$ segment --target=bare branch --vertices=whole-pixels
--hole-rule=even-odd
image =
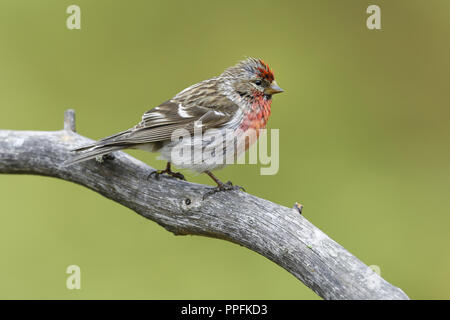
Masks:
[[[64,116],[64,130],[69,131],[76,132],[76,123],[75,112],[73,109],[69,109],[65,111]]]
[[[287,270],[324,299],[408,299],[407,295],[401,290],[385,281],[371,269],[313,225],[300,214],[301,207],[288,208],[240,191],[219,192],[203,200],[202,196],[211,187],[163,177],[159,180],[146,178],[153,169],[123,152],[115,152],[115,160],[108,160],[102,163],[93,160],[67,167],[60,165],[72,156],[69,150],[92,141],[75,133],[75,115],[73,111],[66,111],[64,130],[52,132],[0,130],[0,173],[36,174],[55,177],[83,185],[133,210],[139,214],[157,223],[177,235],[200,235],[227,240],[244,246],[261,254]]]

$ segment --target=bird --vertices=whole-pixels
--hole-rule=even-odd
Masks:
[[[150,175],[158,178],[162,174],[185,180],[184,174],[172,171],[172,163],[178,168],[185,169],[198,173],[204,173],[211,177],[217,185],[213,192],[242,189],[229,181],[225,183],[218,179],[212,172],[229,164],[258,140],[260,130],[265,128],[271,113],[272,95],[284,92],[275,81],[274,73],[262,59],[249,57],[226,69],[219,75],[193,85],[183,90],[170,99],[144,113],[140,122],[132,128],[102,139],[94,143],[73,149],[77,154],[64,164],[71,165],[92,159],[109,155],[113,152],[124,149],[139,149],[160,154],[160,159],[167,161],[165,169],[153,171]]]

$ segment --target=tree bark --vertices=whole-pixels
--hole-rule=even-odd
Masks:
[[[146,179],[154,169],[123,152],[114,152],[114,160],[107,160],[102,163],[91,160],[68,167],[61,165],[73,155],[69,150],[93,141],[75,133],[75,114],[72,109],[65,112],[64,130],[51,132],[0,130],[0,173],[14,174],[33,174],[55,177],[83,185],[157,223],[177,235],[199,235],[223,239],[239,244],[259,253],[287,270],[324,299],[410,299],[403,291],[387,282],[371,269],[316,227],[300,214],[298,208],[288,208],[240,191],[220,192],[203,199],[203,195],[212,187],[187,182],[166,177]]]

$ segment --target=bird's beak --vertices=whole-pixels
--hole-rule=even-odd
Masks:
[[[265,89],[264,93],[270,95],[284,92],[284,90],[280,88],[276,82],[277,81],[273,81],[271,84],[271,86]]]

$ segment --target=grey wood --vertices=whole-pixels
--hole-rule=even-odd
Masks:
[[[241,191],[220,192],[203,199],[203,195],[212,187],[187,182],[165,177],[148,179],[149,175],[154,169],[123,152],[114,152],[115,159],[102,162],[91,160],[68,167],[61,165],[73,155],[69,150],[93,141],[74,132],[75,128],[75,113],[70,110],[65,113],[64,130],[51,132],[0,130],[0,173],[11,174],[31,174],[55,177],[83,185],[157,223],[177,235],[199,235],[223,239],[239,244],[257,252],[287,270],[324,299],[410,299],[403,291],[387,282],[362,262],[312,224],[294,208],[288,208]]]

